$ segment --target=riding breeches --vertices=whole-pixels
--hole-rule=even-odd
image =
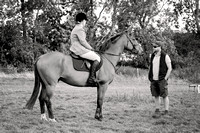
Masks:
[[[100,56],[93,51],[90,51],[84,54],[79,55],[80,57],[88,59],[93,61],[98,60],[96,61],[100,62]]]

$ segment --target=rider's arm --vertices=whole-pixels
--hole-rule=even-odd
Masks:
[[[84,29],[80,29],[77,33],[78,38],[81,44],[82,45],[88,49],[91,50],[93,49],[88,43],[86,40],[86,35]]]

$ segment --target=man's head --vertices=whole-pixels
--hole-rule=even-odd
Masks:
[[[162,48],[163,44],[164,43],[160,41],[156,41],[151,44],[153,47],[153,52],[160,52]]]

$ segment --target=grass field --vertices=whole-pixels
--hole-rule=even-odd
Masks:
[[[0,78],[0,133],[117,133],[166,133],[170,132],[177,133],[184,133],[200,132],[200,94],[192,90],[189,90],[188,83],[183,81],[172,79],[169,80],[169,89],[170,109],[169,116],[163,116],[157,119],[151,118],[154,111],[154,101],[150,94],[149,86],[149,82],[144,76],[142,77],[136,78],[128,76],[128,77],[117,75],[116,76],[113,82],[109,87],[106,93],[103,108],[103,112],[104,118],[102,122],[95,120],[94,115],[96,107],[96,88],[79,88],[70,86],[61,82],[59,83],[54,91],[54,95],[52,99],[54,113],[58,123],[45,122],[40,120],[40,109],[38,99],[32,111],[23,109],[32,92],[34,82],[32,73],[27,77],[22,75],[20,76],[4,76]]]

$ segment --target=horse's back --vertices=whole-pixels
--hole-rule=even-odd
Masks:
[[[62,81],[71,85],[78,86],[85,86],[89,74],[88,72],[78,71],[73,68],[72,56],[68,55],[58,52],[51,52],[41,56],[38,60],[36,65],[42,79],[45,83],[47,85],[54,85],[59,81],[57,80],[62,80]]]
[[[43,55],[40,56],[38,60],[42,60],[45,61],[43,60],[49,61],[50,59],[51,63],[53,61],[57,61],[61,59],[65,56],[66,56],[66,55],[60,52],[51,52],[47,53]]]
[[[61,66],[65,56],[63,53],[57,52],[50,52],[48,53],[47,53],[39,57],[38,61],[36,63],[38,64],[36,64],[38,68],[56,67]]]

